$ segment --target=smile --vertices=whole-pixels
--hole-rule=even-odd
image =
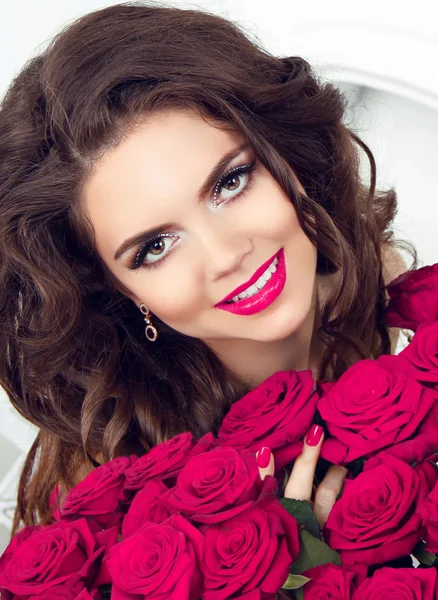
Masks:
[[[284,287],[286,279],[286,272],[284,255],[284,251],[282,248],[275,256],[261,266],[247,283],[237,288],[214,307],[236,314],[243,315],[249,315],[254,314],[263,310],[273,302],[279,295]]]

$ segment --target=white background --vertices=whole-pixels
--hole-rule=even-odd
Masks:
[[[173,6],[208,9],[238,21],[250,36],[254,36],[272,53],[280,55],[302,55],[314,65],[321,75],[336,82],[349,97],[349,107],[346,120],[373,150],[378,166],[378,184],[382,186],[395,185],[399,198],[399,209],[395,229],[398,236],[412,241],[418,249],[420,265],[438,262],[438,194],[437,190],[438,136],[438,18],[434,0],[427,0],[405,3],[393,0],[369,0],[365,3],[348,0],[308,0],[304,3],[287,0],[218,0],[207,2],[172,2]],[[2,0],[0,7],[0,96],[4,92],[12,79],[29,57],[41,51],[56,32],[80,15],[117,2],[41,0],[23,0],[16,2]],[[16,417],[5,396],[0,393],[0,552],[7,542],[14,501],[17,474],[23,462],[23,452],[27,450],[35,434],[32,428]]]

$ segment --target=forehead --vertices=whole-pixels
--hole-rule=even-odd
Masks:
[[[167,110],[155,113],[140,122],[131,132],[126,135],[117,147],[108,151],[100,158],[83,188],[82,199],[83,206],[93,225],[98,247],[109,246],[113,247],[143,227],[149,227],[161,222],[179,219],[181,209],[189,202],[195,202],[197,192],[209,171],[224,154],[240,143],[243,137],[229,127],[222,126],[191,111]]]
[[[228,146],[241,137],[238,133],[230,128],[187,110],[178,109],[158,111],[142,120],[125,135],[117,146],[107,151],[96,163],[86,185],[87,196],[101,188],[114,187],[108,183],[115,168],[119,172],[123,171],[127,174],[138,174],[139,167],[148,172],[165,170],[168,163],[175,167],[180,163],[185,163],[193,157],[199,160],[202,155],[208,161],[208,153],[219,154],[221,149]],[[125,185],[129,185],[129,181],[124,181]]]

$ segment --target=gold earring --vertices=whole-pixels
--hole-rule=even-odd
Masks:
[[[144,316],[144,319],[146,324],[145,333],[146,337],[149,341],[153,342],[157,339],[158,335],[158,330],[152,324],[150,318],[150,312],[148,308],[142,303],[139,308]]]

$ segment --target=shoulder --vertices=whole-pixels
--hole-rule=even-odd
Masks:
[[[385,285],[387,285],[400,275],[408,270],[406,263],[400,252],[389,242],[388,242],[381,245],[382,272],[383,278]]]

